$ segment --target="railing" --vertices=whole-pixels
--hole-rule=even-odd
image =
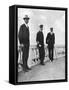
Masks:
[[[39,63],[40,62],[39,57],[39,52],[37,47],[35,46],[31,46],[29,52],[28,64],[30,67],[35,65]],[[61,57],[65,56],[65,47],[63,46],[55,46],[54,49],[54,59],[59,59],[57,58]],[[19,52],[18,57],[19,55],[18,59],[18,63],[20,66],[23,62],[22,61],[22,51],[20,46],[18,46],[18,54]],[[45,57],[44,61],[45,61],[49,60],[48,55],[48,50],[47,46],[43,47],[45,48]]]

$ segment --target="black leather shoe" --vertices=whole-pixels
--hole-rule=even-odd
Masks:
[[[53,60],[50,61],[53,62]]]
[[[28,69],[24,68],[23,69],[24,72],[28,72]]]
[[[53,59],[51,59],[51,62],[53,62]]]
[[[27,68],[26,70],[25,68],[24,72],[28,72]]]
[[[40,63],[42,65],[46,65],[44,63]]]
[[[32,69],[28,67],[27,70],[31,70]]]

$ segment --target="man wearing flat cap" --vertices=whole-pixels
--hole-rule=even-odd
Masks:
[[[49,58],[52,62],[53,60],[53,56],[54,50],[55,38],[55,34],[53,32],[53,26],[52,28],[51,26],[50,31],[47,35],[46,40],[46,44],[48,44],[48,46]]]
[[[40,25],[39,27],[40,29],[38,33],[37,31],[36,43],[37,41],[37,47],[39,50],[39,55],[40,63],[41,65],[45,65],[44,62],[45,53],[44,46],[44,40],[43,29],[43,25]]]
[[[31,70],[28,66],[27,64],[29,53],[30,39],[29,41],[30,34],[29,36],[29,29],[28,22],[29,24],[29,19],[28,15],[25,15],[25,17],[23,19],[25,23],[20,26],[19,35],[19,40],[20,44],[23,48],[22,49],[23,55],[22,53],[23,66],[23,70],[27,72],[29,70]]]

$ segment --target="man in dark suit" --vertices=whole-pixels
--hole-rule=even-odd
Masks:
[[[43,25],[40,25],[40,30],[37,34],[36,40],[37,42],[37,46],[39,50],[39,54],[40,64],[43,65],[44,65],[44,59],[45,55],[44,44],[44,36],[42,30],[43,32]]]
[[[28,15],[24,15],[26,16],[23,18],[25,22],[25,24],[23,24],[20,26],[19,35],[19,40],[20,44],[23,48],[22,47],[23,56],[22,54],[23,66],[23,70],[26,71],[30,70],[30,69],[27,64],[29,53],[29,48],[30,44],[29,35],[30,37],[29,33],[29,29],[28,22],[29,24],[29,19]]]
[[[50,31],[47,35],[46,42],[48,45],[49,58],[52,62],[53,60],[53,56],[54,50],[55,38],[55,34],[53,32],[53,28],[51,26]]]

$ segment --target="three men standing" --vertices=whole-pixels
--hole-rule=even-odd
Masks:
[[[55,38],[55,34],[53,32],[53,28],[51,26],[50,31],[47,35],[46,42],[47,45],[48,43],[48,46],[49,58],[52,62],[53,60],[53,56],[54,50]]]
[[[21,47],[22,45],[22,49],[23,55],[22,54],[23,66],[23,70],[27,72],[28,70],[32,70],[28,67],[27,63],[29,54],[30,38],[29,29],[28,22],[29,24],[29,18],[26,14],[25,17],[23,19],[25,23],[20,26],[19,35],[19,40]],[[41,65],[45,65],[44,62],[45,53],[44,46],[44,40],[43,29],[43,25],[38,26],[40,27],[39,33],[38,31],[36,38],[37,46],[37,47],[39,50],[39,55],[40,63]],[[55,34],[53,32],[53,28],[50,28],[50,32],[47,34],[46,43],[48,44],[49,58],[52,62],[53,60],[53,52],[55,41]]]
[[[40,30],[37,34],[36,40],[37,42],[37,47],[39,50],[39,54],[40,64],[43,65],[44,65],[44,59],[45,55],[44,44],[44,36],[42,30],[43,32],[43,25],[38,26],[40,27]]]
[[[29,21],[29,17],[26,15],[23,19],[25,23],[26,24],[22,24],[20,27],[19,34],[19,39],[20,45],[24,48],[22,50],[23,54],[22,56],[23,64],[23,68],[25,72],[26,70],[26,73],[29,69],[30,71],[30,69],[27,64],[29,53],[29,48],[30,44],[29,35],[30,37],[29,32],[29,26],[28,25]]]

